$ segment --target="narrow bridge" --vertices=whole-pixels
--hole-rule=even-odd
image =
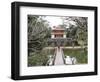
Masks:
[[[62,51],[62,49],[57,47],[56,52],[55,60],[54,61],[54,65],[64,65],[64,57]]]

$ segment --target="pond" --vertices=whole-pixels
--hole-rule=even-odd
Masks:
[[[63,49],[63,52],[65,57],[70,56],[71,58],[74,57],[77,59],[77,64],[87,64],[88,62],[88,54],[87,50],[81,49]]]

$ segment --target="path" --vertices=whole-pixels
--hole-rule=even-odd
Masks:
[[[64,62],[62,54],[62,49],[60,47],[59,49],[57,48],[55,60],[54,65],[64,65]]]

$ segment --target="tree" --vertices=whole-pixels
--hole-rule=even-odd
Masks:
[[[69,24],[69,27],[67,31],[67,37],[73,38],[72,39],[77,40],[78,44],[80,44],[81,46],[87,45],[87,39],[89,39],[87,37],[88,36],[88,32],[87,32],[87,23],[88,23],[88,18],[87,17],[65,17],[64,19],[68,21],[65,24]],[[71,23],[70,23],[71,20]],[[68,22],[69,22],[69,23]],[[72,23],[72,24],[71,24]]]
[[[48,31],[49,31],[47,22],[45,20],[44,21],[42,16],[35,16],[29,15],[28,18],[28,41],[29,53],[31,51],[35,51],[35,52],[44,49],[42,48],[46,46],[46,44],[44,43],[46,43],[48,36],[47,38]]]
[[[75,20],[78,28],[76,34],[78,43],[83,47],[85,45],[87,45],[88,34],[87,29],[87,25],[88,21],[87,23],[87,17],[80,17],[76,19]]]
[[[37,16],[33,15],[35,16],[31,15],[28,15],[28,64],[29,66],[36,65],[42,65],[46,64],[47,56],[47,54],[43,53],[42,50],[47,44],[47,41],[49,37],[48,33],[49,35],[49,26],[47,21],[43,19],[45,17],[43,16]]]

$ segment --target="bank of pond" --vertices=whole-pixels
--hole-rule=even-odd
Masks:
[[[56,54],[56,48],[52,48],[48,49],[49,48],[45,49],[41,50],[43,51],[37,52],[31,52],[31,55],[28,56],[28,65],[29,67],[34,66],[53,66],[54,64],[54,62]],[[64,59],[65,65],[74,65],[78,64],[76,65],[81,64],[87,64],[88,62],[88,53],[87,49],[81,48],[80,49],[74,48],[69,49],[63,48],[62,51],[64,55]],[[68,58],[70,58],[69,62],[70,60],[69,64],[68,62]]]

